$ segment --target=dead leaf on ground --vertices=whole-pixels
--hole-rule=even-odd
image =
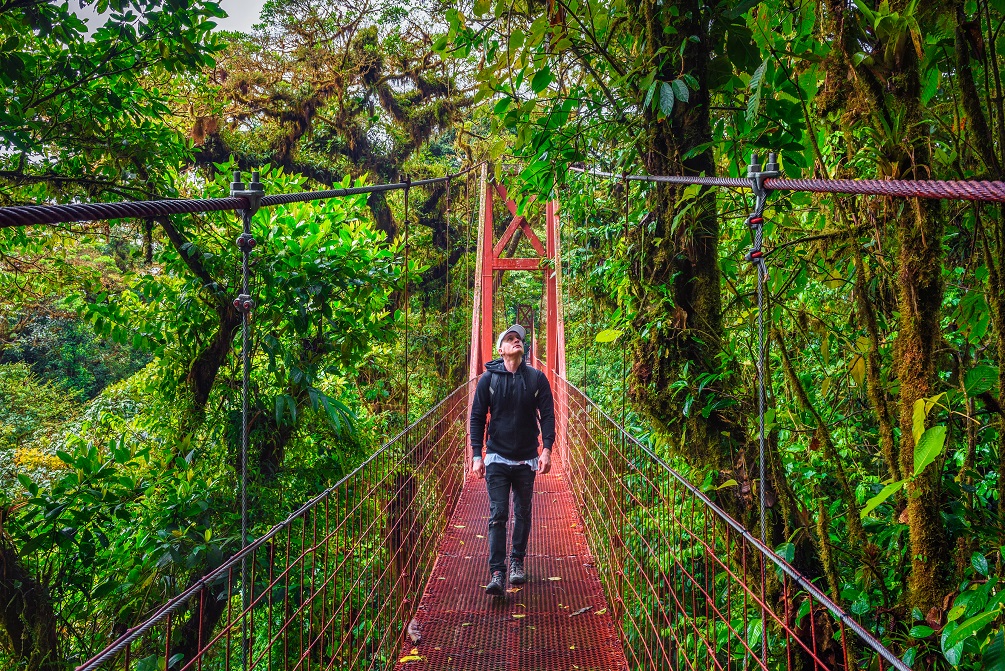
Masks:
[[[594,607],[592,606],[587,606],[580,609],[570,614],[569,617],[577,616],[585,613],[591,610]]]
[[[510,593],[515,593],[521,591],[522,588],[518,587],[511,587],[506,590],[506,591]]]
[[[410,621],[407,627],[407,633],[413,644],[413,645],[417,645],[421,643],[422,637],[419,628],[418,622],[413,617]],[[413,654],[417,654],[417,650],[413,649]]]

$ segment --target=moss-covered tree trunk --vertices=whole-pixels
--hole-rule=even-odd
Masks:
[[[655,228],[653,232],[630,231],[632,266],[642,271],[631,273],[635,301],[634,328],[636,334],[632,394],[637,405],[658,426],[677,439],[681,450],[692,463],[725,471],[732,469],[726,437],[738,428],[716,411],[707,418],[696,412],[683,420],[680,400],[670,388],[687,364],[690,377],[716,370],[722,335],[718,242],[719,230],[714,193],[705,189],[681,222],[674,224],[682,189],[661,183],[651,192],[649,203]],[[678,103],[670,118],[660,120],[654,110],[646,110],[646,146],[640,148],[650,174],[714,174],[711,148],[684,159],[683,155],[711,140],[707,78],[707,29],[701,20],[700,3],[693,0],[673,2],[679,13],[673,35],[663,30],[669,21],[670,4],[644,0],[636,27],[654,63],[662,57],[658,53],[676,53],[689,35],[698,41],[685,43],[682,63],[664,56],[658,80],[671,81],[682,71],[691,74],[699,84],[687,103]],[[707,394],[718,393],[718,389],[708,388]]]
[[[835,46],[827,76],[845,82],[849,89],[841,104],[871,116],[875,128],[887,130],[882,145],[892,177],[903,179],[931,179],[931,140],[923,114],[919,57],[913,42],[888,35],[881,38],[862,28],[862,17],[842,0],[826,0],[821,6]],[[940,314],[943,295],[942,269],[944,228],[941,201],[913,200],[889,202],[885,223],[896,241],[896,276],[897,304],[900,315],[892,365],[899,385],[897,420],[901,433],[898,450],[900,474],[909,478],[914,472],[913,406],[916,400],[935,394],[938,377],[935,353],[941,339]],[[941,604],[946,591],[950,550],[940,512],[941,471],[933,465],[920,476],[912,479],[907,489],[907,510],[912,568],[908,604],[925,612]],[[910,14],[907,0],[889,2],[890,11]],[[851,55],[864,49],[873,56],[853,67]]]
[[[940,318],[944,290],[942,275],[944,225],[941,201],[920,200],[906,201],[894,221],[897,244],[897,299],[900,315],[894,351],[896,373],[900,383],[899,411],[901,472],[906,476],[914,472],[913,410],[915,401],[935,394],[938,381],[936,350],[942,338]],[[940,512],[941,498],[941,469],[933,465],[910,481],[907,490],[907,506],[912,562],[909,603],[925,612],[941,604],[948,587],[949,545]],[[899,70],[890,80],[891,88],[890,104],[900,108],[908,134],[898,164],[899,177],[909,179],[931,179],[931,142],[922,107],[919,63],[915,51],[908,49],[903,52]]]

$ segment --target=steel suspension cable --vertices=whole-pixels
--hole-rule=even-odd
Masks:
[[[763,188],[769,191],[776,190],[857,195],[868,195],[938,199],[969,200],[991,202],[1005,202],[1005,181],[975,180],[912,180],[850,179],[800,179],[768,178],[763,181]],[[751,187],[748,179],[738,178],[669,175],[623,175],[571,165],[570,170],[606,178],[648,182],[728,187],[745,189]]]
[[[229,197],[210,199],[169,199],[146,201],[129,201],[110,203],[99,203],[0,207],[0,228],[127,218],[146,218],[176,214],[239,210],[249,207],[250,201],[246,195],[233,195]],[[355,195],[403,190],[407,187],[403,182],[335,189],[265,196],[256,202],[255,208],[344,197]],[[481,161],[457,172],[446,176],[415,181],[410,183],[410,187],[427,186],[465,175],[481,165]]]

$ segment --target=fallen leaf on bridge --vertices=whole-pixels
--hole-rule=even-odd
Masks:
[[[586,606],[570,614],[569,617],[577,616],[585,613],[591,610],[594,606]]]
[[[515,619],[525,618],[526,616],[525,614],[521,614],[515,613],[511,616]]]
[[[522,588],[518,587],[511,587],[507,589],[507,592],[511,593],[515,593],[521,591]]]
[[[607,608],[605,607],[595,612],[595,615],[602,615],[606,613],[607,612]]]
[[[409,655],[404,656],[399,659],[399,663],[406,663],[416,661],[422,661],[425,659],[419,655],[419,652],[417,648],[412,648]]]
[[[563,579],[560,577],[549,577],[548,580],[553,581],[559,581]]]

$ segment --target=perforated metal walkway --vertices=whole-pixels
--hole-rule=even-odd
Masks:
[[[585,536],[573,497],[558,465],[554,471],[536,479],[533,503],[533,524],[525,563],[529,581],[518,588],[510,585],[505,600],[486,596],[483,587],[488,581],[488,539],[489,502],[484,481],[469,477],[439,549],[439,555],[415,616],[422,639],[417,646],[406,639],[396,668],[405,671],[423,669],[551,670],[620,671],[628,666]]]

